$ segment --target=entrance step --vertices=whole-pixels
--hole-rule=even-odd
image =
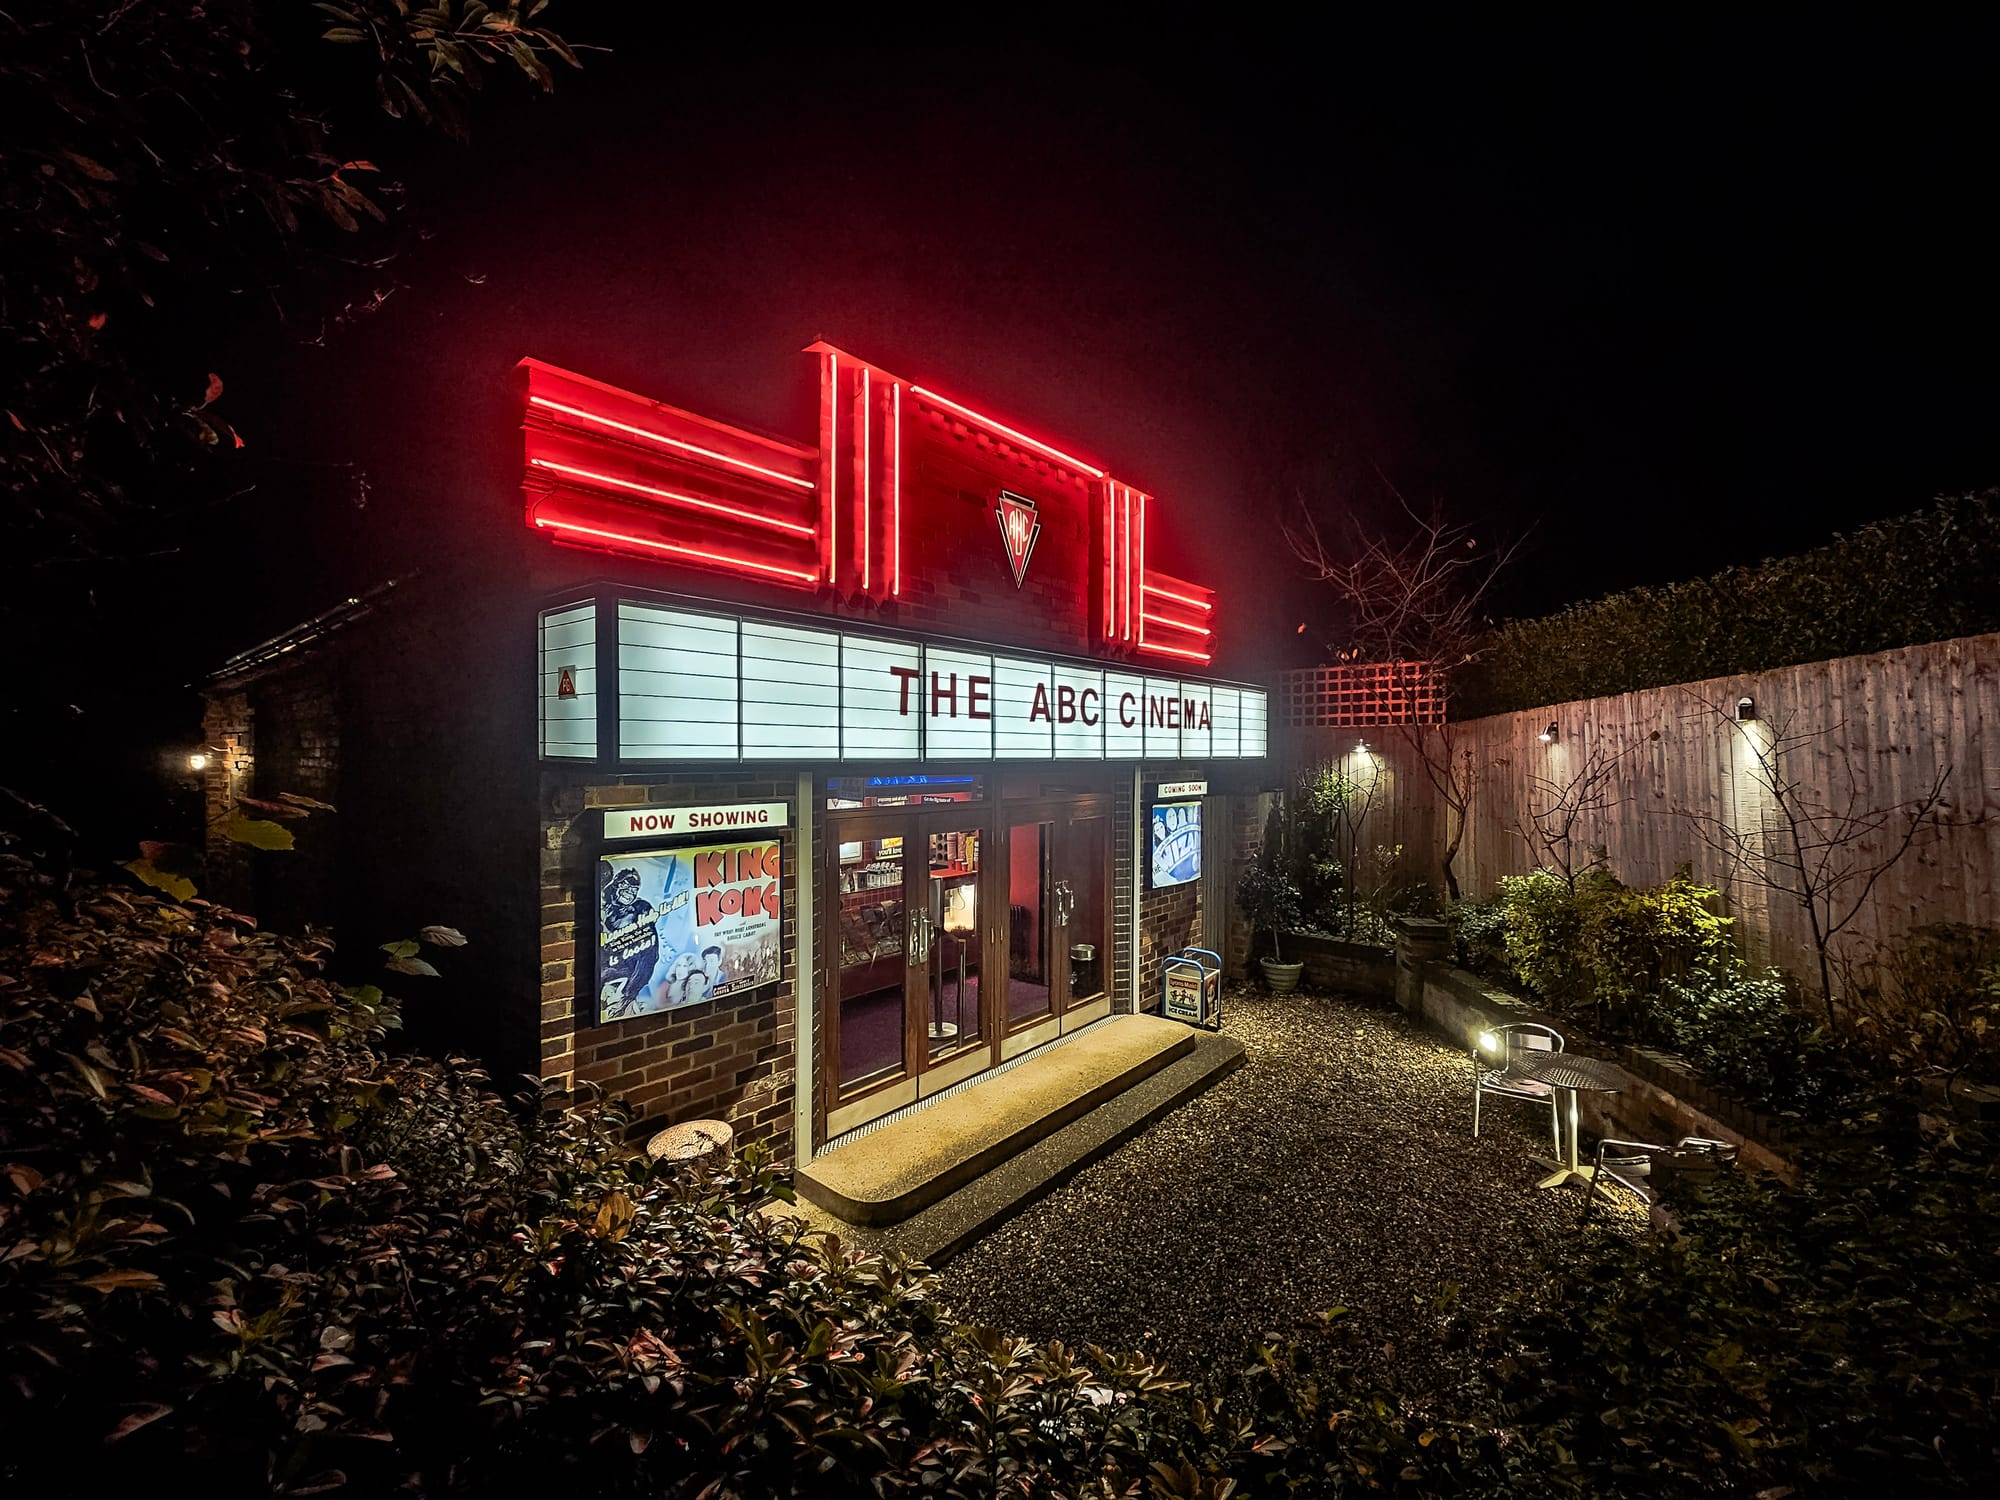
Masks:
[[[821,1157],[797,1176],[802,1201],[795,1210],[811,1227],[835,1232],[849,1245],[937,1264],[1144,1129],[1146,1125],[1233,1071],[1245,1058],[1240,1042],[1148,1016],[1119,1016],[1001,1076]]]

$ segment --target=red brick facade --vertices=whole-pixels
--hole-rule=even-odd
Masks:
[[[734,1126],[738,1141],[767,1140],[788,1157],[795,1092],[796,917],[798,893],[795,780],[748,779],[736,773],[688,773],[608,779],[590,772],[550,770],[544,773],[544,845],[541,856],[540,1073],[625,1098],[648,1130],[689,1119],[720,1118]],[[595,937],[593,912],[577,904],[593,887],[596,814],[605,808],[783,800],[792,811],[782,835],[782,976],[774,990],[596,1026],[589,1025],[588,979]]]

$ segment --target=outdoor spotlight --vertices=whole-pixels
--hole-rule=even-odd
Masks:
[[[1355,747],[1355,754],[1365,755],[1369,753],[1369,747],[1365,739],[1357,740]]]
[[[1551,721],[1538,737],[1544,744],[1555,743],[1559,738],[1559,727],[1557,723]]]
[[[1481,1050],[1491,1054],[1497,1055],[1499,1048],[1499,1038],[1494,1032],[1487,1030],[1480,1033],[1478,1040],[1478,1044]]]
[[[1736,707],[1736,717],[1739,722],[1754,722],[1757,718],[1756,708],[1753,699],[1747,695],[1739,698]]]
[[[205,770],[208,766],[209,758],[205,752],[197,751],[189,754],[187,758],[187,764],[190,770],[197,773]]]

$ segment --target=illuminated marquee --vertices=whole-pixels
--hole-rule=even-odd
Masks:
[[[1258,758],[1267,751],[1267,698],[1263,690],[1232,683],[1131,673],[1095,664],[997,649],[889,638],[620,599],[615,606],[617,678],[612,684],[591,679],[593,709],[599,691],[614,695],[617,755],[622,761],[1072,760]],[[600,751],[592,733],[543,736],[545,757],[594,759]],[[574,654],[576,643],[549,622],[567,626],[586,605],[559,606],[544,613],[544,636],[558,641],[548,652]],[[543,665],[544,724],[567,722],[568,704],[551,702],[555,675]]]

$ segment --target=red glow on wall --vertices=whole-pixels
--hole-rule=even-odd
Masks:
[[[1075,458],[1062,451],[1028,436],[1015,429],[948,399],[924,387],[910,385],[912,394],[932,404],[946,409],[968,421],[997,433],[1056,460],[1076,472],[1094,478],[1105,478],[1105,471]]]
[[[817,581],[817,573],[762,562],[750,559],[566,521],[537,517],[534,524],[538,527],[568,534],[582,535],[619,545],[599,550],[619,550],[624,547],[633,547],[685,557],[727,569],[745,571],[758,575],[783,577],[810,583]]]
[[[816,535],[815,527],[760,514],[706,498],[667,490],[662,488],[538,457],[529,460],[531,466],[582,481],[587,485],[610,487],[669,502],[702,509],[748,523],[773,528],[808,537]]]
[[[837,492],[838,436],[838,388],[839,368],[838,355],[829,354],[828,397],[829,431],[826,470],[828,476],[827,485],[826,529],[827,549],[826,573],[829,586],[838,586],[838,515]]]
[[[893,453],[891,468],[891,497],[893,521],[892,556],[892,596],[900,596],[902,589],[901,477],[902,471],[902,445],[901,382],[891,384],[892,405]]]

